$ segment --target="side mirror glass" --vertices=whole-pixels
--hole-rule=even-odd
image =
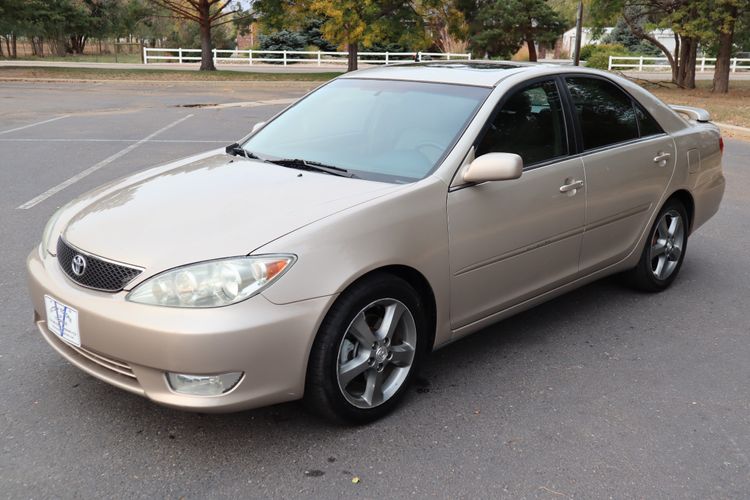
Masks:
[[[473,160],[463,172],[463,181],[473,183],[480,183],[490,181],[496,181],[517,179],[522,175],[523,165],[522,159],[519,155],[511,153],[487,153]]]
[[[252,128],[251,133],[255,133],[256,132],[263,127],[266,123],[265,121],[263,121],[256,123]]]

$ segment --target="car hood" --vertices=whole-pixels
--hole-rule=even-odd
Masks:
[[[145,268],[144,276],[166,269],[199,261],[247,254],[267,243],[299,228],[343,210],[399,189],[399,185],[339,177],[326,174],[296,170],[258,161],[231,157],[224,154],[215,154],[192,161],[182,162],[171,168],[159,168],[127,178],[94,192],[75,202],[76,211],[62,233],[66,241],[81,250],[105,258]]]

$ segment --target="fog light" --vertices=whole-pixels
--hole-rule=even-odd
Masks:
[[[174,391],[178,393],[199,396],[213,396],[225,393],[232,389],[239,381],[244,372],[236,372],[214,375],[198,375],[171,373],[167,371],[167,378],[170,386]]]

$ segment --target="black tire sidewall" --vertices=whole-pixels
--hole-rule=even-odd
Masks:
[[[428,348],[428,325],[425,308],[419,294],[404,280],[395,276],[386,274],[377,274],[369,277],[353,286],[341,295],[329,311],[321,325],[311,350],[306,382],[305,402],[311,410],[326,417],[349,423],[365,423],[378,419],[390,412],[400,401],[418,372]],[[337,377],[338,354],[341,342],[352,320],[365,307],[375,301],[384,298],[392,298],[400,301],[409,309],[415,321],[417,336],[415,357],[408,376],[397,392],[389,400],[374,408],[366,409],[358,408],[346,400],[339,387]]]

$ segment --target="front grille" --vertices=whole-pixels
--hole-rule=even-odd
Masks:
[[[57,246],[57,258],[62,269],[69,278],[79,284],[86,287],[109,292],[116,292],[121,290],[131,281],[140,274],[142,270],[131,266],[112,262],[90,255],[75,248],[66,243],[63,239],[59,238]],[[85,265],[78,268],[83,270],[79,275],[74,272],[73,259],[79,255],[85,259]]]

